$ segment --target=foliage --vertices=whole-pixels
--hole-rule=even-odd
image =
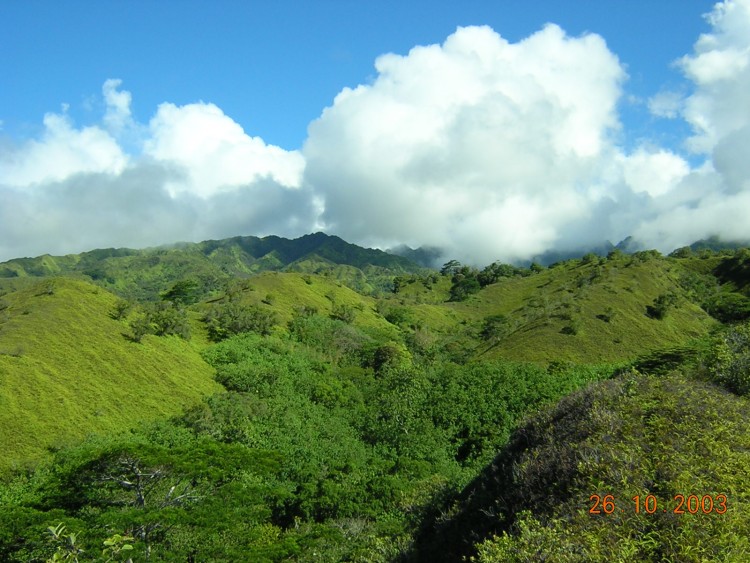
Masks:
[[[84,551],[78,546],[77,539],[77,534],[67,531],[66,527],[62,522],[55,527],[49,526],[47,530],[50,536],[50,540],[56,548],[54,553],[48,562],[67,562],[78,563],[79,557]]]
[[[522,270],[509,264],[505,264],[498,262],[496,262],[487,266],[478,273],[477,280],[482,288],[497,282],[503,278],[510,278],[522,274]]]
[[[664,318],[669,310],[677,303],[677,296],[673,293],[666,293],[658,296],[651,305],[647,306],[646,310],[649,317],[660,320]]]
[[[704,361],[710,379],[736,393],[742,395],[750,395],[750,324],[735,326],[726,331],[711,348]]]
[[[471,295],[478,292],[482,287],[478,278],[479,273],[476,269],[465,266],[460,266],[456,265],[446,270],[452,272],[452,285],[450,291],[450,301],[462,301],[466,299]]]
[[[309,273],[330,272],[352,287],[362,290],[389,286],[394,275],[419,272],[425,270],[406,258],[378,250],[361,248],[337,237],[316,233],[291,240],[273,236],[261,238],[248,236],[140,250],[126,249],[100,249],[69,256],[47,256],[11,260],[0,265],[0,278],[59,275],[82,276],[124,298],[140,301],[152,301],[160,298],[186,305],[219,292],[224,283],[236,277],[244,277],[266,271],[301,271]]]
[[[480,333],[481,338],[486,341],[492,341],[501,338],[508,332],[510,322],[506,315],[499,314],[486,317],[483,321]]]
[[[141,344],[135,344],[122,336],[130,333],[127,319],[115,320],[110,315],[119,298],[89,283],[59,277],[54,295],[36,296],[39,291],[34,279],[3,297],[11,306],[0,315],[0,448],[0,474],[14,467],[19,469],[50,455],[50,449],[57,449],[90,433],[112,433],[129,428],[139,423],[173,415],[219,389],[212,377],[212,370],[202,359],[192,343],[175,337],[160,338],[146,337]]]
[[[250,305],[244,305],[238,302],[230,300],[220,304],[213,305],[205,315],[203,319],[207,326],[209,337],[214,341],[219,341],[234,335],[246,332],[253,332],[263,335],[271,334],[273,327],[277,321],[276,315],[258,306]]]
[[[161,299],[165,301],[169,301],[175,304],[187,305],[197,302],[200,296],[200,286],[197,280],[188,278],[177,282],[172,285],[170,289],[161,294]]]
[[[190,339],[190,327],[185,309],[179,307],[171,302],[157,302],[144,305],[142,313],[130,321],[131,337],[134,342],[140,342],[147,333],[159,336],[175,335],[186,340]]]
[[[525,269],[497,262],[480,270],[451,261],[437,274],[399,269],[388,257],[356,251],[324,235],[303,239],[305,249],[276,240],[246,238],[187,247],[190,265],[220,263],[224,278],[179,263],[180,250],[109,252],[80,257],[103,284],[133,287],[116,275],[115,260],[148,265],[140,274],[150,301],[131,310],[106,290],[60,277],[45,285],[24,275],[7,282],[0,319],[0,422],[10,467],[47,448],[51,462],[8,474],[0,485],[0,560],[31,561],[67,556],[70,533],[80,559],[305,561],[512,560],[657,560],[744,559],[747,520],[737,513],[702,528],[696,522],[637,518],[593,521],[583,508],[593,490],[612,490],[619,494],[654,494],[662,503],[672,491],[711,492],[712,485],[733,493],[738,510],[745,511],[746,405],[738,398],[675,374],[692,371],[739,394],[747,394],[749,328],[738,325],[704,338],[717,323],[696,305],[701,304],[722,320],[732,320],[743,311],[743,254],[665,259],[654,251],[602,260],[595,256]],[[334,261],[371,259],[395,266],[388,276],[398,293],[369,293],[385,270],[369,272]],[[569,394],[613,375],[613,360],[630,362],[621,378]],[[145,336],[180,333],[180,327],[192,329],[193,341]],[[129,325],[141,333],[139,346],[121,337]],[[51,256],[46,263],[23,263],[43,273],[59,264]],[[657,324],[642,314],[646,307],[668,314]],[[252,273],[290,267],[293,254],[298,273]],[[107,434],[69,447],[91,429]],[[242,273],[223,288],[226,272]],[[719,275],[716,268],[728,260],[733,266]],[[362,294],[345,286],[354,279]],[[660,375],[642,378],[633,369]],[[47,526],[59,531],[53,544]],[[22,345],[24,354],[8,354]]]
[[[655,379],[631,372],[618,379],[601,383],[564,398],[558,405],[526,421],[512,436],[509,443],[482,475],[463,492],[460,506],[420,543],[422,559],[440,553],[442,561],[457,561],[472,554],[475,562],[514,561],[744,561],[750,555],[747,477],[750,413],[746,400],[730,397],[718,390],[674,375]],[[728,510],[723,514],[692,514],[683,506],[684,514],[674,514],[679,495],[709,496],[720,505],[720,495],[726,495]],[[616,509],[609,513],[590,514],[594,501],[592,495],[611,495]],[[659,509],[648,514],[642,503],[636,512],[632,498],[637,495],[642,502],[650,494]],[[459,541],[467,534],[486,539],[472,548]]]
[[[331,318],[342,321],[348,324],[353,323],[356,317],[356,310],[352,306],[345,304],[334,304],[331,314]]]
[[[739,293],[727,293],[721,292],[707,299],[703,304],[703,308],[712,316],[722,322],[727,323],[742,321],[746,319],[750,318],[750,299]]]
[[[130,312],[132,308],[132,303],[122,299],[117,300],[110,313],[110,317],[114,320],[121,320],[126,318]]]

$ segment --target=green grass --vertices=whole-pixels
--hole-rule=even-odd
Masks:
[[[276,313],[278,319],[277,332],[284,333],[288,322],[292,319],[300,308],[305,307],[317,308],[319,314],[326,316],[331,314],[335,306],[348,306],[353,308],[355,312],[354,325],[367,331],[395,337],[398,330],[375,311],[376,299],[359,294],[331,276],[326,276],[288,272],[283,273],[273,272],[266,272],[237,282],[236,286],[240,292],[242,303],[256,305]]]
[[[57,271],[103,269],[105,277],[100,279],[127,294],[129,286],[153,297],[178,278],[211,276],[204,266],[233,269],[245,264],[244,278],[230,281],[230,287],[245,304],[254,304],[277,315],[276,334],[285,334],[287,325],[301,307],[311,307],[327,317],[339,306],[354,311],[353,324],[379,341],[408,343],[413,334],[427,354],[427,347],[447,350],[453,360],[500,358],[536,362],[610,363],[628,361],[661,348],[672,348],[706,336],[717,323],[691,301],[691,294],[680,285],[686,265],[693,269],[697,259],[637,259],[627,256],[614,260],[571,260],[527,277],[504,278],[459,303],[447,302],[451,278],[438,275],[436,281],[407,273],[398,293],[377,298],[352,290],[351,285],[370,292],[369,275],[382,282],[383,267],[362,265],[367,253],[355,256],[363,269],[331,262],[358,248],[342,242],[339,254],[306,238],[309,250],[284,241],[232,240],[151,251],[98,251],[60,258],[47,257],[9,262],[6,267],[26,268],[17,276],[2,279],[0,304],[0,421],[7,430],[2,437],[5,454],[0,467],[8,467],[23,459],[38,457],[47,447],[94,432],[108,432],[145,419],[177,413],[182,407],[217,388],[197,352],[209,343],[205,328],[199,319],[211,302],[224,298],[219,285],[190,314],[193,338],[190,344],[178,339],[147,337],[138,345],[123,337],[128,331],[127,320],[115,321],[108,316],[117,297],[90,283],[59,277],[40,278],[30,275]],[[480,332],[485,318],[504,314],[509,321],[504,333],[483,341]],[[661,321],[647,316],[647,307],[663,294],[675,294],[676,302]],[[273,245],[263,259],[249,264],[247,243]],[[269,267],[270,261],[306,272],[267,272],[251,275],[252,268]],[[106,281],[112,272],[124,277]],[[50,282],[54,286],[51,294],[45,289]]]
[[[527,277],[506,278],[485,288],[461,303],[416,304],[416,297],[410,302],[415,314],[429,329],[447,335],[463,334],[467,343],[473,343],[475,356],[484,358],[501,357],[508,359],[539,362],[564,361],[597,363],[622,361],[656,349],[672,346],[705,336],[717,323],[689,299],[687,292],[680,285],[680,266],[673,260],[657,259],[641,262],[626,257],[620,260],[584,264],[576,259]],[[494,315],[504,315],[510,320],[507,332],[499,338],[485,342],[478,342],[477,337],[484,319]],[[646,309],[659,296],[667,293],[677,294],[677,303],[662,320],[650,319]],[[445,287],[437,286],[436,291],[443,292]]]
[[[47,448],[61,445],[95,432],[104,433],[127,429],[144,421],[176,414],[202,397],[221,389],[212,379],[213,372],[202,360],[195,345],[176,338],[145,337],[139,345],[124,338],[129,329],[126,321],[116,321],[108,316],[118,298],[99,287],[83,282],[61,278],[51,278],[1,297],[8,306],[0,314],[0,429],[0,470],[7,469],[43,456]]]

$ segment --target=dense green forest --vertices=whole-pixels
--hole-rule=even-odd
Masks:
[[[246,237],[148,250],[109,249],[62,257],[26,258],[0,263],[0,561],[11,561],[748,561],[750,552],[750,250],[687,246],[665,257],[655,251],[594,253],[544,266],[494,263],[478,269],[449,260],[439,271],[319,233],[294,240]]]

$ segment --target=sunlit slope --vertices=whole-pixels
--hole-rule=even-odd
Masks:
[[[489,358],[494,357],[543,362],[555,361],[604,362],[624,360],[661,348],[677,346],[706,335],[717,323],[700,306],[686,279],[695,274],[686,270],[678,260],[652,256],[641,257],[622,256],[611,259],[570,260],[529,275],[502,278],[460,302],[449,302],[451,276],[438,276],[437,280],[411,279],[387,302],[393,307],[406,307],[412,324],[433,332],[444,342],[467,351],[469,357]],[[670,298],[663,316],[658,318],[648,312],[662,296]],[[494,330],[487,330],[487,322],[494,322]]]
[[[332,275],[326,276],[289,272],[265,272],[247,279],[237,281],[230,288],[230,293],[235,293],[234,298],[246,305],[255,305],[276,315],[277,330],[283,332],[289,321],[304,308],[310,308],[325,316],[335,315],[335,311],[350,310],[353,315],[352,325],[386,336],[390,334],[396,336],[398,329],[380,314],[376,312],[376,299],[356,292],[343,284]],[[204,306],[211,306],[210,302]]]
[[[80,438],[92,432],[106,432],[129,428],[141,421],[178,413],[186,406],[219,389],[212,377],[212,372],[191,344],[177,338],[144,337],[142,344],[125,339],[128,329],[126,321],[114,321],[109,315],[117,298],[104,290],[88,283],[61,278],[52,278],[0,297],[0,385],[0,468],[6,468],[22,461],[40,457],[46,448]]]
[[[398,292],[377,299],[359,294],[346,287],[332,275],[324,276],[290,273],[267,273],[239,282],[244,301],[277,313],[280,327],[284,327],[300,307],[311,306],[327,316],[338,306],[354,307],[356,313],[355,324],[383,331],[400,331],[404,336],[419,330],[441,345],[457,351],[465,358],[489,358],[496,357],[535,362],[567,361],[593,363],[629,360],[654,350],[679,346],[706,335],[718,323],[696,304],[684,282],[686,271],[677,260],[662,258],[638,259],[624,258],[589,262],[573,260],[525,277],[504,278],[461,302],[449,302],[450,276],[438,276],[430,283],[414,282],[406,284]],[[661,296],[672,296],[662,318],[656,318],[648,311]],[[498,316],[505,318],[497,332],[489,335],[483,332],[487,320]]]
[[[461,561],[478,544],[481,562],[574,561],[723,561],[742,562],[750,560],[750,478],[746,469],[750,463],[750,402],[713,386],[678,376],[654,377],[630,375],[596,385],[561,400],[557,406],[529,420],[514,433],[507,447],[463,493],[464,500],[454,509],[452,517],[435,524],[420,542],[424,561],[439,553],[442,561]]]
[[[315,232],[292,240],[274,236],[260,238],[250,236],[206,241],[199,243],[184,243],[163,247],[137,250],[129,249],[99,249],[68,256],[44,256],[14,259],[0,264],[0,288],[12,286],[13,280],[26,277],[42,277],[61,274],[78,276],[90,280],[124,297],[138,299],[153,299],[177,281],[187,279],[195,280],[202,296],[210,296],[216,293],[226,280],[236,277],[246,277],[266,271],[297,271],[313,273],[331,272],[341,281],[361,291],[369,292],[375,287],[385,287],[390,277],[398,273],[421,271],[420,267],[407,259],[378,250],[363,248],[346,242],[338,237]]]
[[[488,287],[466,304],[458,306],[476,320],[495,314],[503,314],[510,319],[507,331],[501,338],[484,343],[479,353],[483,355],[538,361],[566,360],[591,362],[624,359],[652,350],[675,345],[704,336],[716,323],[693,301],[681,284],[682,271],[678,264],[661,258],[641,262],[625,258],[585,264],[579,261],[572,261],[529,277],[509,279]],[[659,296],[671,295],[675,299],[661,319],[648,315],[649,308]]]

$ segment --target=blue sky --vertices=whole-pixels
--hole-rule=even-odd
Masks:
[[[711,235],[749,240],[750,172],[743,151],[750,129],[750,0],[731,0],[718,4],[700,0],[390,2],[308,1],[7,1],[0,4],[0,257],[72,252],[105,246],[140,246],[241,234],[297,236],[320,228],[357,243],[385,247],[401,243],[442,247],[447,255],[473,263],[525,259],[550,249],[576,249],[633,235],[645,246],[665,250]]]
[[[133,109],[136,119],[147,122],[159,103],[213,102],[251,133],[289,150],[301,147],[308,125],[345,85],[352,87],[372,79],[376,56],[390,52],[405,54],[414,46],[440,43],[459,26],[488,25],[511,42],[521,40],[550,22],[558,24],[573,37],[590,31],[602,35],[628,71],[627,92],[642,100],[665,88],[688,88],[672,62],[689,52],[697,36],[709,28],[701,16],[709,12],[714,2],[702,0],[627,0],[449,1],[263,1],[69,1],[63,2],[10,0],[0,5],[0,20],[4,21],[0,59],[0,114],[6,135],[32,136],[41,125],[41,116],[65,103],[81,124],[99,119],[101,83],[108,78],[119,78],[134,95]],[[639,135],[655,125],[643,107],[625,102],[622,109],[632,121],[631,135]],[[675,124],[665,122],[657,125],[668,130]]]

